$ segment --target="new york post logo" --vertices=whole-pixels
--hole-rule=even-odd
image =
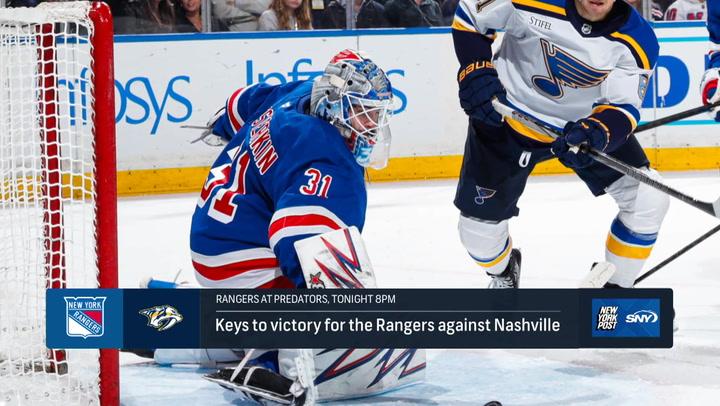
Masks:
[[[66,334],[70,337],[80,337],[84,338],[93,337],[101,337],[104,333],[104,313],[106,297],[64,297],[66,305]]]
[[[593,321],[592,337],[660,337],[660,299],[592,299],[592,308]]]

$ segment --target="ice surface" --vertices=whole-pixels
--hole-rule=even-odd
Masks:
[[[719,236],[713,236],[642,283],[643,287],[673,287],[679,329],[672,349],[624,350],[429,350],[427,382],[377,397],[342,404],[365,405],[482,405],[493,398],[507,405],[715,405],[720,397],[720,297]],[[486,287],[488,279],[465,253],[457,235],[457,211],[452,204],[456,180],[369,184],[369,210],[363,235],[381,287]],[[523,250],[522,287],[576,287],[592,262],[603,258],[605,237],[617,210],[610,196],[595,198],[575,176],[532,177],[519,204],[522,213],[509,226],[515,245]],[[147,276],[170,280],[180,271],[180,279],[193,280],[188,239],[190,220],[196,201],[196,195],[177,195],[161,197],[120,199],[119,208],[120,286],[137,288],[139,280]],[[238,399],[232,393],[200,378],[204,370],[193,368],[160,368],[130,354],[121,354],[121,398],[124,405],[188,405],[251,404]],[[718,220],[674,199],[648,265],[652,266],[716,225]],[[664,173],[669,184],[700,199],[713,202],[720,194],[720,172]]]

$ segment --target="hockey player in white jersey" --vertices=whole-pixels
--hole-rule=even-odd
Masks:
[[[459,231],[462,242],[471,256],[491,278],[490,288],[517,288],[519,284],[521,256],[519,250],[514,249],[508,226],[509,219],[519,214],[517,204],[530,173],[537,163],[556,157],[566,166],[573,169],[595,195],[610,194],[619,206],[618,214],[611,222],[605,249],[606,260],[618,268],[606,287],[631,287],[651,251],[669,204],[667,196],[596,162],[572,146],[587,144],[639,168],[654,178],[659,178],[632,132],[640,119],[640,109],[659,51],[658,42],[649,24],[631,7],[621,0],[461,0],[455,14],[452,29],[455,50],[461,66],[458,75],[460,104],[470,119],[463,163],[454,203],[460,210]],[[491,106],[495,98],[563,133],[562,137],[554,139],[510,118],[503,119]],[[569,218],[559,211],[547,214],[557,218],[557,226],[584,227],[582,218]],[[502,42],[494,55],[491,48],[497,30],[506,30]],[[559,255],[563,255],[563,241],[557,241]]]
[[[668,8],[665,13],[664,21],[680,21],[701,20],[705,20],[707,15],[707,4],[705,0],[675,0]]]
[[[710,0],[708,3],[708,12],[707,23],[711,45],[706,71],[703,76],[700,90],[703,103],[708,104],[720,101],[720,92],[718,92],[720,77],[720,0]],[[716,111],[712,113],[716,121],[720,122],[720,111]]]

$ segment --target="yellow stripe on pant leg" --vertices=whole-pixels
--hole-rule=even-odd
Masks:
[[[615,255],[622,257],[636,259],[646,259],[650,256],[653,246],[647,246],[645,247],[629,245],[617,239],[613,234],[609,233],[606,243],[607,250]]]
[[[513,243],[509,242],[505,250],[498,257],[493,260],[489,262],[486,262],[476,261],[477,264],[485,268],[489,268],[492,267],[502,261],[508,254],[511,250],[512,248],[512,244]]]

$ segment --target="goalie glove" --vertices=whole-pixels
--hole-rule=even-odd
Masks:
[[[709,68],[704,74],[701,81],[700,93],[701,93],[702,102],[706,105],[714,103],[720,100],[720,92],[718,88],[720,81],[720,68]],[[720,121],[720,112],[716,109],[710,112],[710,113],[716,121]]]
[[[261,367],[251,366],[253,367],[243,367],[239,374],[232,381],[231,379],[235,368],[227,368],[219,370],[217,372],[202,376],[207,380],[218,384],[224,388],[230,390],[240,393],[262,404],[275,404],[299,406],[305,404],[306,396],[306,392],[299,382],[291,380],[277,373]]]
[[[198,138],[194,139],[191,143],[195,143],[201,141],[208,145],[214,147],[225,146],[231,139],[224,135],[223,126],[223,120],[227,120],[226,115],[226,107],[222,106],[208,121],[206,127]]]

